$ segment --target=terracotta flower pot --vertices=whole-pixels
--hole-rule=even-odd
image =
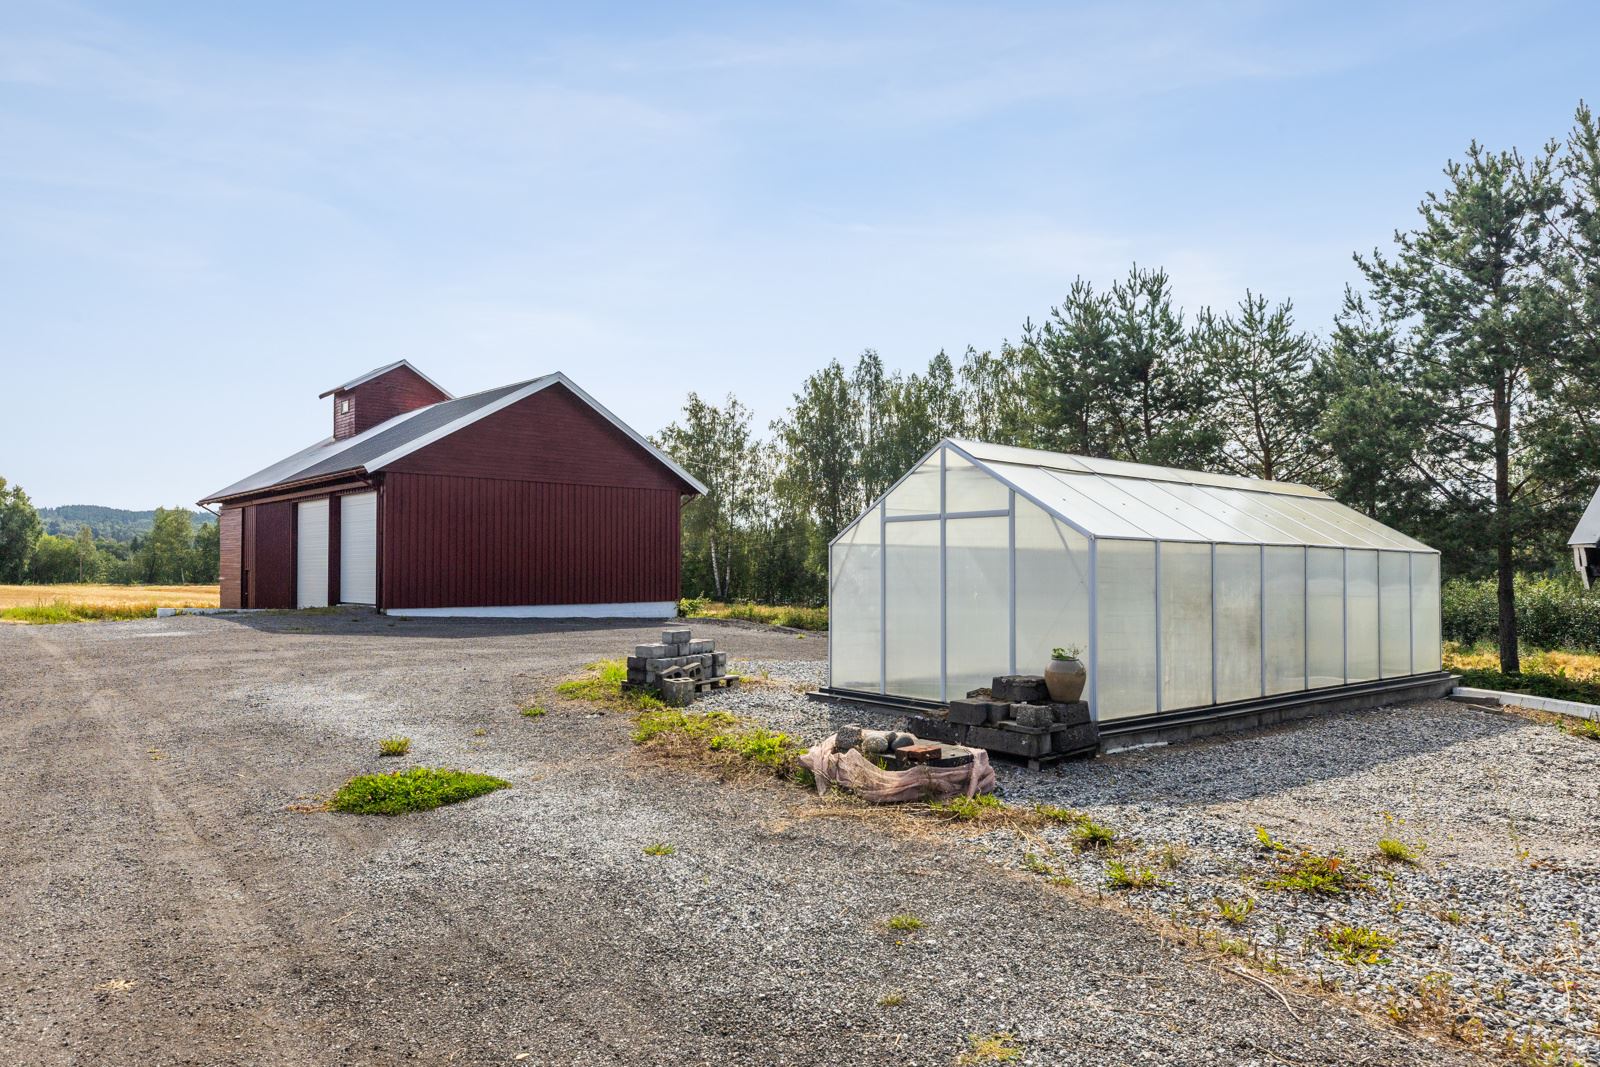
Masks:
[[[1080,660],[1072,658],[1066,660],[1052,659],[1044,672],[1046,686],[1052,701],[1059,703],[1072,703],[1079,700],[1086,683],[1086,668]]]

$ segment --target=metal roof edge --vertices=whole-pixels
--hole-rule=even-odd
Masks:
[[[369,371],[345,383],[319,394],[318,399],[325,398],[338,392],[349,389],[403,366],[410,370],[442,393],[448,399],[457,399],[453,394],[404,358],[397,361]]]

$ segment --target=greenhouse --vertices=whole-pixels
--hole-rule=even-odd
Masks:
[[[1440,672],[1440,562],[1438,552],[1303,485],[1200,473],[946,438],[832,542],[829,581],[831,694],[901,703],[944,703],[1007,673],[1041,674],[1055,648],[1077,648],[1089,672],[1085,698],[1098,722],[1144,720],[1186,710],[1217,710],[1304,691],[1308,700],[1337,688]]]

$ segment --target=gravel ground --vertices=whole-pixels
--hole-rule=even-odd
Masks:
[[[1224,950],[1272,962],[1387,1011],[1422,1013],[1472,1028],[1475,1017],[1490,1041],[1529,1039],[1548,1053],[1555,1045],[1592,1062],[1600,1059],[1600,845],[1592,823],[1600,802],[1600,745],[1515,714],[1441,702],[1321,717],[1274,729],[1069,763],[1037,773],[997,760],[1002,795],[1012,803],[1060,805],[1114,828],[1122,842],[1114,856],[1075,850],[1071,826],[1050,827],[1025,840],[1009,830],[986,833],[975,840],[995,863],[1045,879],[1067,877],[1081,888],[1189,928]],[[897,725],[900,717],[849,706],[816,706],[786,693],[753,688],[742,699],[744,712],[813,741],[848,720]],[[1336,857],[1367,880],[1369,889],[1327,898],[1264,887],[1301,850]],[[1326,952],[1325,932],[1364,926],[1396,939],[1377,964],[1349,965]],[[1158,880],[1150,888],[1118,891],[1107,883],[1106,862],[1113,858]],[[1384,837],[1422,849],[1416,863],[1386,861],[1377,849]],[[773,676],[801,685],[815,668],[809,664],[758,664]],[[1217,900],[1250,901],[1253,911],[1239,924],[1223,920]],[[1257,826],[1290,851],[1281,854],[1262,846]]]
[[[0,629],[0,759],[10,810],[0,825],[0,1047],[14,1064],[951,1064],[973,1034],[1014,1034],[1028,1064],[1465,1064],[1470,1058],[1313,998],[1290,995],[1292,1005],[1130,916],[1091,906],[954,839],[888,833],[884,821],[773,783],[725,784],[640,758],[625,718],[554,698],[553,683],[650,635],[641,627],[387,619],[357,614],[292,614]],[[514,788],[433,812],[391,819],[333,816],[315,805],[351,774],[413,762],[501,773]],[[745,626],[695,625],[728,651],[798,684],[826,642]],[[793,689],[770,683],[728,699],[809,708]],[[399,732],[414,738],[410,758],[379,760],[375,740]],[[890,935],[882,920],[909,911],[925,924],[912,934]],[[535,700],[549,713],[526,719],[517,710]],[[644,854],[657,841],[675,847],[670,856]]]

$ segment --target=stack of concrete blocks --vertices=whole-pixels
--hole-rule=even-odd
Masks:
[[[663,629],[660,643],[636,645],[633,656],[627,658],[627,677],[625,688],[652,691],[670,706],[681,707],[691,704],[699,691],[716,686],[736,687],[738,679],[727,677],[727,653],[716,652],[711,639],[693,639],[689,628]]]
[[[1043,760],[1096,752],[1099,744],[1098,726],[1092,721],[1087,702],[1061,703],[1050,702],[1043,676],[1012,675],[995,677],[989,690],[972,690],[966,699],[950,700],[947,712],[913,716],[908,726],[917,736],[952,744],[962,744],[1028,760],[1031,767]]]

